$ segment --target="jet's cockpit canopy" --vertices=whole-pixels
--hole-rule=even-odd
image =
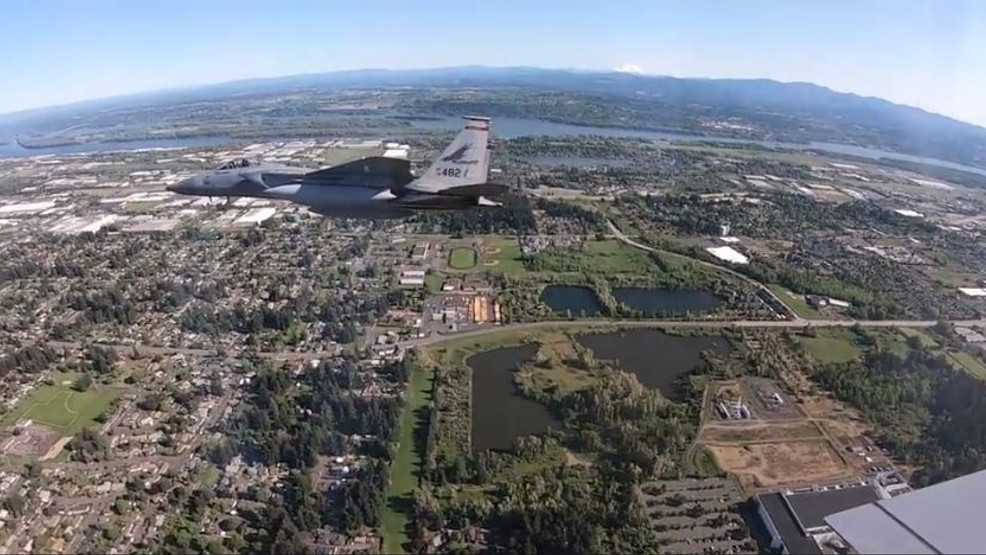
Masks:
[[[245,158],[241,158],[228,161],[222,164],[217,170],[226,170],[244,168],[252,166],[256,164],[250,160]]]

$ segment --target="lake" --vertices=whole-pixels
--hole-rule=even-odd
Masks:
[[[559,428],[560,424],[543,405],[522,396],[514,383],[514,373],[524,362],[533,360],[539,347],[535,343],[514,347],[504,347],[470,356],[465,362],[472,370],[472,450],[510,450],[519,437],[544,433],[551,427]]]
[[[541,300],[555,312],[561,314],[571,311],[572,315],[596,316],[602,314],[602,306],[595,293],[591,288],[583,286],[557,285],[548,285],[541,294]]]
[[[592,351],[596,359],[615,361],[620,368],[636,375],[637,379],[646,387],[660,390],[663,395],[674,400],[680,400],[674,387],[677,378],[697,367],[702,361],[701,355],[704,350],[724,355],[732,349],[726,338],[710,336],[680,336],[670,335],[660,330],[648,329],[634,329],[608,333],[583,335],[578,337],[578,342]]]
[[[649,317],[684,315],[685,313],[698,314],[710,312],[723,304],[722,299],[709,291],[655,289],[649,288],[627,287],[613,288],[612,294],[616,300],[632,309],[642,311]]]
[[[986,176],[986,169],[982,169],[937,159],[911,155],[852,145],[821,142],[793,143],[668,132],[585,126],[557,123],[540,120],[517,118],[494,118],[492,131],[494,137],[511,138],[526,136],[586,136],[590,135],[613,138],[638,138],[662,141],[697,142],[710,141],[735,144],[756,144],[770,148],[776,148],[799,150],[816,150],[836,154],[850,155],[876,160],[882,158],[920,163],[964,171]],[[411,120],[414,126],[423,129],[438,129],[445,130],[456,129],[462,125],[462,118],[452,117],[424,120]]]

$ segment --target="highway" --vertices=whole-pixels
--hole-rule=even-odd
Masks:
[[[399,342],[395,345],[404,349],[428,346],[448,341],[481,337],[485,335],[503,332],[532,331],[547,328],[579,328],[602,327],[677,329],[722,329],[737,328],[760,329],[798,329],[808,326],[816,328],[848,328],[857,325],[864,328],[930,328],[938,322],[933,320],[806,320],[802,319],[780,320],[743,320],[729,321],[707,320],[671,320],[649,319],[625,320],[582,319],[515,323],[446,334],[442,334]],[[217,349],[203,349],[155,346],[135,344],[142,356],[181,354],[204,357],[217,356]],[[258,357],[288,361],[310,360],[330,357],[327,352],[274,351],[256,353]],[[47,345],[56,348],[78,349],[84,347],[82,342],[48,341]],[[957,326],[970,327],[986,326],[986,320],[959,320],[949,322]],[[120,343],[97,343],[95,345],[122,351],[131,351],[135,345]],[[232,350],[229,358],[239,358],[245,355],[245,351]]]
[[[768,329],[789,328],[798,329],[807,326],[819,328],[848,328],[857,325],[866,328],[885,328],[889,327],[926,328],[934,326],[938,321],[924,320],[811,320],[795,319],[793,320],[765,321],[742,320],[738,321],[719,321],[707,320],[703,321],[657,320],[604,320],[548,321],[517,323],[490,327],[405,341],[397,344],[403,348],[423,347],[446,341],[474,338],[493,333],[501,332],[530,331],[546,328],[566,328],[593,327],[651,328],[664,329],[674,328],[683,329],[722,329],[735,328]],[[986,320],[963,320],[950,322],[959,326],[986,326]]]

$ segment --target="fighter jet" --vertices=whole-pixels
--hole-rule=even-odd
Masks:
[[[289,201],[305,205],[313,212],[332,217],[381,219],[405,217],[422,210],[458,210],[479,207],[495,207],[501,204],[486,197],[505,192],[506,186],[488,183],[490,118],[468,116],[465,127],[420,177],[413,175],[408,160],[385,157],[370,157],[319,170],[258,163],[244,159],[229,162],[213,171],[184,180],[166,189],[180,194],[215,197],[251,197]]]

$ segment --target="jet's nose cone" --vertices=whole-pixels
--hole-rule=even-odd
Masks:
[[[171,192],[181,194],[194,194],[195,190],[200,186],[200,179],[197,177],[192,177],[167,186],[166,189]]]

